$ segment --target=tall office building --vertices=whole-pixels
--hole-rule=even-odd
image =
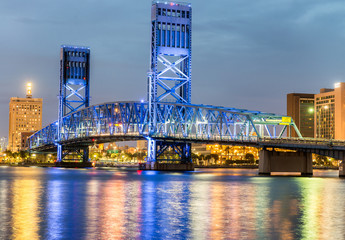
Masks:
[[[25,142],[27,137],[36,131],[42,128],[42,105],[43,101],[42,98],[32,98],[32,94],[31,83],[27,83],[27,91],[26,98],[12,97],[9,104],[9,125],[8,150],[16,152],[24,148]]]
[[[291,93],[287,95],[287,115],[292,117],[296,125],[303,137],[309,137],[314,138],[314,94],[300,93]],[[298,137],[296,132],[292,129],[291,136],[294,137]]]
[[[345,140],[345,83],[343,82],[341,83],[336,83],[334,89],[320,89],[320,93],[315,95],[315,136],[318,138],[334,139],[338,139]]]

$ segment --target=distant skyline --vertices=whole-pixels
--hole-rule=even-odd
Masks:
[[[214,1],[192,0],[193,17],[192,54],[192,103],[242,108],[282,114],[286,114],[286,94],[294,92],[318,93],[320,88],[333,88],[335,82],[345,82],[345,2],[338,0],[260,0],[256,1],[242,0],[218,0]],[[91,105],[104,102],[147,99],[147,72],[149,68],[150,52],[150,21],[151,1],[83,0],[66,1],[22,0],[17,1],[3,0],[0,3],[0,27],[1,31],[0,46],[0,79],[2,86],[0,90],[0,136],[8,136],[9,101],[11,97],[25,97],[25,84],[31,81],[33,85],[33,97],[43,98],[43,126],[57,119],[59,80],[59,68],[60,48],[61,44],[88,46],[91,50]]]

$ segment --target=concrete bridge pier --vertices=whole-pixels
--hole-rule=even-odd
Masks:
[[[345,178],[345,160],[342,160],[340,164],[339,165],[339,177],[341,177]]]
[[[272,172],[300,172],[302,176],[313,176],[312,159],[312,153],[298,152],[278,152],[273,150],[271,151],[265,149],[259,152],[259,175],[271,175]]]
[[[166,171],[194,171],[194,164],[192,163],[178,163],[174,164],[170,163],[150,162],[146,163],[139,164],[139,170],[147,170]]]

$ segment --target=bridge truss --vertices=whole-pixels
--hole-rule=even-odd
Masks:
[[[286,137],[287,132],[287,128],[294,128],[301,138],[299,131],[293,121],[286,121],[286,117],[278,115],[254,111],[240,109],[177,103],[158,103],[155,117],[157,121],[155,128],[150,131],[149,126],[149,104],[138,102],[113,102],[93,106],[79,110],[63,117],[61,127],[60,135],[59,135],[57,121],[51,124],[32,135],[29,139],[29,146],[31,150],[37,151],[54,148],[60,144],[67,149],[92,145],[96,143],[100,143],[116,141],[124,141],[145,139],[150,140],[164,141],[169,143],[196,142],[222,142],[227,143],[250,142],[255,143],[263,138],[278,139]],[[186,153],[178,149],[174,149],[182,160],[186,157]],[[158,151],[157,158],[161,157],[162,151]]]

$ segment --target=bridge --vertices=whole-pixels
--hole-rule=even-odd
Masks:
[[[113,102],[87,107],[63,117],[60,139],[58,135],[58,122],[53,123],[32,135],[29,139],[30,149],[41,150],[56,148],[56,143],[59,142],[65,146],[86,145],[91,145],[95,142],[100,143],[115,141],[127,141],[145,139],[149,139],[190,142],[215,142],[234,143],[257,144],[260,139],[282,139],[288,127],[292,127],[298,131],[293,121],[287,122],[282,121],[287,117],[262,112],[239,109],[210,106],[173,103],[163,103],[157,104],[156,119],[156,127],[150,133],[149,124],[149,110],[148,103],[144,102]]]
[[[84,163],[89,161],[88,150],[89,146],[98,143],[146,139],[148,143],[147,164],[140,166],[144,169],[164,170],[192,170],[191,143],[217,143],[262,147],[260,154],[259,173],[266,174],[276,171],[297,171],[307,175],[312,174],[312,166],[311,153],[329,156],[344,160],[345,142],[340,141],[317,139],[306,139],[302,137],[294,122],[290,117],[257,111],[208,105],[196,105],[191,103],[191,4],[168,2],[153,2],[151,16],[152,30],[150,72],[148,74],[148,99],[144,102],[112,102],[89,106],[89,63],[90,49],[86,47],[61,46],[59,112],[58,120],[35,133],[28,139],[30,151],[56,150],[58,154],[58,163],[69,162],[68,156],[74,153],[81,155]],[[162,159],[163,153],[168,149],[172,149],[179,155],[178,164],[167,165],[167,159]],[[300,138],[291,138],[289,134],[293,128]],[[284,148],[295,151],[284,153],[274,150]]]

